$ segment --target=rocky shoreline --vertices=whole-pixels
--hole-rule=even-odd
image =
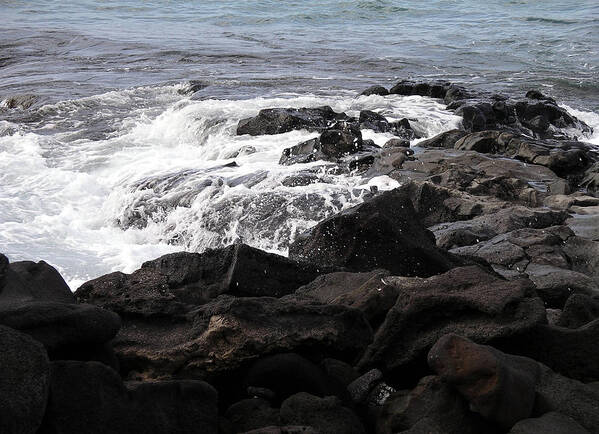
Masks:
[[[599,433],[599,149],[582,140],[592,129],[542,94],[532,90],[520,99],[470,90],[450,83],[402,81],[392,88],[370,87],[363,95],[419,95],[442,99],[448,108],[463,118],[462,127],[409,146],[417,136],[408,119],[392,122],[376,112],[363,110],[357,119],[325,107],[302,109],[267,109],[239,122],[237,134],[272,135],[298,129],[317,131],[320,136],[283,151],[280,165],[327,161],[326,169],[315,165],[286,181],[291,188],[317,182],[326,171],[367,177],[386,175],[401,183],[398,189],[373,193],[363,203],[324,220],[290,244],[288,259],[241,244],[199,253],[175,253],[145,263],[133,274],[111,273],[83,284],[73,295],[59,273],[45,262],[13,262],[0,254],[0,432],[5,433],[415,433]],[[382,148],[361,136],[363,128],[395,135]]]

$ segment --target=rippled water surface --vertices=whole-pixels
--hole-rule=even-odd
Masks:
[[[385,176],[374,180],[327,174],[324,166],[322,182],[303,187],[285,187],[281,181],[311,167],[306,165],[284,167],[277,164],[282,149],[316,135],[302,131],[267,137],[234,136],[236,122],[266,107],[331,105],[334,109],[354,114],[365,108],[379,111],[391,119],[409,117],[425,137],[456,126],[461,121],[435,100],[417,97],[356,97],[358,91],[374,83],[390,86],[401,78],[441,78],[510,93],[537,87],[569,106],[574,113],[596,127],[599,123],[599,5],[596,1],[492,1],[485,3],[469,1],[255,1],[79,1],[68,2],[48,1],[0,1],[0,102],[13,95],[32,94],[38,99],[28,110],[0,108],[0,249],[12,259],[44,259],[59,267],[74,288],[82,281],[113,270],[131,271],[148,259],[183,248],[196,251],[240,241],[283,254],[292,238],[324,217],[361,201],[372,185],[390,189],[396,184]],[[179,94],[189,80],[198,80],[204,87],[192,97]],[[366,136],[381,144],[389,137],[367,132]]]

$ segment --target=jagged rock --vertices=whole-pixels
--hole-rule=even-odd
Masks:
[[[371,328],[359,310],[337,305],[322,305],[300,300],[263,297],[236,298],[228,296],[222,296],[209,303],[200,306],[185,317],[146,317],[130,316],[126,318],[120,333],[115,339],[114,345],[121,362],[121,371],[132,377],[151,378],[168,377],[175,373],[182,378],[205,378],[230,372],[263,356],[284,352],[298,352],[302,354],[316,354],[320,357],[335,357],[350,361],[360,354],[372,339]]]
[[[575,329],[591,322],[599,317],[599,295],[591,296],[583,294],[572,294],[567,300],[556,324],[558,326]]]
[[[508,434],[536,434],[540,433],[547,434],[589,434],[589,432],[585,429],[572,418],[556,412],[549,412],[538,418],[525,419],[514,425]]]
[[[427,180],[437,185],[479,196],[486,197],[478,201],[485,203],[492,197],[496,198],[502,201],[519,202],[528,206],[540,206],[546,194],[567,191],[567,183],[546,167],[537,165],[533,165],[492,155],[486,155],[471,151],[461,151],[438,149],[429,149],[424,152],[415,155],[415,160],[406,162],[400,174],[413,179]]]
[[[468,134],[467,132],[462,130],[454,129],[439,134],[429,139],[418,142],[417,146],[425,148],[429,148],[434,147],[442,148],[453,149],[456,142],[460,139]]]
[[[286,353],[266,357],[254,362],[248,371],[243,381],[245,385],[268,388],[274,392],[279,402],[298,392],[307,392],[321,397],[335,394],[339,391],[329,377],[324,373],[320,367],[300,355],[292,353]]]
[[[289,255],[292,259],[309,261],[325,266],[336,266],[345,267],[352,271],[368,271],[383,267],[394,274],[428,276],[441,273],[459,264],[454,258],[434,246],[434,240],[431,233],[424,229],[417,220],[407,192],[401,188],[378,195],[363,203],[326,219],[307,232],[298,236],[289,248]]]
[[[78,300],[96,304],[122,314],[135,314],[147,316],[158,315],[180,315],[188,311],[192,306],[205,303],[223,293],[239,296],[281,296],[292,292],[298,287],[311,281],[320,274],[319,268],[309,264],[298,263],[281,256],[268,253],[242,244],[238,244],[224,248],[208,250],[200,254],[183,252],[166,255],[155,260],[144,263],[141,268],[130,275],[119,273],[112,273],[85,283],[75,293]]]
[[[380,133],[388,132],[390,129],[389,121],[383,116],[373,111],[367,110],[361,110],[359,116],[360,129],[370,129],[376,132],[382,132]]]
[[[589,277],[583,274],[561,268],[549,267],[538,267],[537,269],[530,267],[529,276],[537,288],[537,292],[547,306],[557,308],[562,308],[570,296],[574,295],[582,295],[599,297],[599,284]]]
[[[532,209],[518,206],[498,210],[497,212],[473,218],[472,220],[438,224],[430,228],[435,235],[439,247],[450,249],[460,247],[472,245],[491,239],[499,235],[525,228],[541,229],[562,224],[568,216],[566,212],[546,209]],[[567,234],[566,238],[572,234],[570,230]],[[468,254],[473,253],[468,250]]]
[[[367,96],[374,95],[385,96],[389,94],[389,92],[386,88],[382,86],[374,85],[364,90],[360,95]]]
[[[45,412],[50,381],[49,376],[49,361],[45,350],[41,344],[27,335],[7,327],[0,326],[0,432],[8,434],[33,434],[37,432]]]
[[[563,210],[567,210],[574,206],[579,207],[594,207],[599,205],[599,198],[594,197],[582,194],[573,194],[569,195],[559,194],[555,194],[547,197],[544,201],[544,205],[556,209]]]
[[[454,334],[449,334],[440,338],[431,349],[428,355],[428,362],[431,368],[444,380],[456,388],[461,395],[470,402],[470,408],[484,417],[499,424],[505,428],[509,428],[519,421],[528,418],[532,415],[535,402],[535,386],[539,372],[539,367],[533,360],[511,356],[507,356],[491,347],[477,345],[469,340]]]
[[[419,363],[433,344],[443,335],[449,333],[460,333],[478,342],[484,343],[531,329],[537,324],[545,322],[545,311],[542,301],[536,296],[533,284],[527,279],[506,281],[476,266],[456,268],[442,275],[426,278],[386,277],[387,284],[397,288],[399,293],[397,301],[378,330],[373,341],[360,361],[358,366],[362,369],[375,366],[397,377],[409,378],[410,373],[420,373]]]
[[[320,434],[335,434],[339,433],[356,434],[364,434],[365,430],[359,418],[350,410],[342,406],[340,400],[334,396],[323,398],[319,398],[303,392],[292,396],[283,402],[281,406],[280,413],[281,421],[286,424],[293,425],[304,425],[314,427]]]
[[[363,144],[362,135],[358,126],[350,122],[340,121],[323,131],[319,139],[320,143],[320,152],[328,159],[337,159],[349,154],[353,154],[362,150]]]
[[[312,108],[274,108],[261,110],[256,117],[244,119],[239,122],[237,128],[237,135],[249,134],[253,136],[278,134],[299,129],[305,129],[313,131],[318,131],[328,127],[336,121],[347,119],[347,116],[343,113],[336,113],[328,106]]]
[[[385,403],[381,412],[377,418],[376,433],[384,434],[400,432],[414,433],[477,434],[485,432],[489,434],[499,431],[491,424],[486,422],[476,414],[469,411],[466,401],[438,377],[428,376],[421,379],[416,387],[411,391],[401,391],[391,395]]]
[[[209,85],[199,80],[190,80],[182,85],[177,91],[180,95],[191,95],[207,87]]]
[[[589,167],[585,173],[583,178],[580,183],[580,186],[587,189],[590,193],[596,196],[599,196],[599,162],[595,162],[591,167]]]
[[[279,410],[271,408],[270,404],[266,401],[262,399],[255,399],[245,399],[234,404],[227,409],[224,415],[227,420],[231,423],[232,432],[239,433],[270,426],[279,425]]]
[[[295,294],[324,304],[338,304],[359,309],[370,323],[374,327],[382,322],[387,312],[395,303],[397,296],[397,291],[384,282],[384,278],[390,273],[381,269],[370,272],[359,273],[339,272],[327,274],[320,276],[310,283],[299,288]]]
[[[596,151],[593,155],[593,146],[585,143],[576,141],[534,140],[527,137],[495,130],[489,130],[472,133],[458,140],[454,146],[456,150],[471,150],[488,154],[500,154],[529,163],[544,166],[550,169],[562,178],[573,178],[575,182],[579,180],[583,173],[592,163],[591,157],[597,159]]]

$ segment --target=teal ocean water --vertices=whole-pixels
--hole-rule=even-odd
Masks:
[[[281,182],[311,165],[278,166],[282,149],[316,136],[304,130],[264,137],[235,136],[235,126],[240,119],[255,115],[261,108],[330,105],[353,116],[363,109],[376,110],[391,119],[409,118],[421,136],[427,137],[458,126],[461,121],[439,101],[421,97],[360,97],[358,92],[375,83],[389,87],[401,79],[445,79],[477,88],[517,94],[534,87],[551,96],[595,128],[595,135],[586,139],[599,145],[599,4],[596,0],[566,1],[370,1],[148,1],[12,1],[0,0],[0,251],[14,259],[44,259],[59,268],[74,290],[81,282],[111,271],[133,271],[144,261],[178,249],[197,251],[238,242],[285,254],[291,239],[323,218],[362,201],[371,187],[392,188],[398,184],[386,176],[373,179],[331,174],[325,182],[290,188]],[[33,94],[32,107],[8,108],[11,95]],[[389,137],[366,130],[363,135],[382,145]],[[192,80],[199,90],[192,95],[184,92]]]

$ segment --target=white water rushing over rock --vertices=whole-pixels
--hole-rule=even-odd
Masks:
[[[296,235],[332,214],[361,202],[374,185],[382,190],[397,187],[397,182],[385,176],[370,179],[327,172],[328,163],[318,162],[289,166],[278,165],[282,150],[318,135],[304,130],[269,136],[235,136],[237,121],[267,107],[311,107],[329,104],[336,111],[355,115],[362,109],[376,110],[392,120],[407,117],[418,132],[427,137],[458,126],[460,119],[434,100],[420,97],[357,97],[352,92],[334,96],[295,95],[241,100],[194,100],[178,95],[179,85],[157,88],[146,87],[114,92],[45,106],[36,111],[41,120],[24,124],[3,121],[0,125],[0,247],[10,260],[45,260],[58,268],[74,290],[84,281],[112,271],[131,272],[145,261],[169,252],[184,250],[199,251],[238,242],[285,254],[288,245]],[[318,175],[318,181],[304,186],[290,187],[283,185],[283,179],[310,171]],[[392,136],[365,130],[363,135],[381,145]]]

